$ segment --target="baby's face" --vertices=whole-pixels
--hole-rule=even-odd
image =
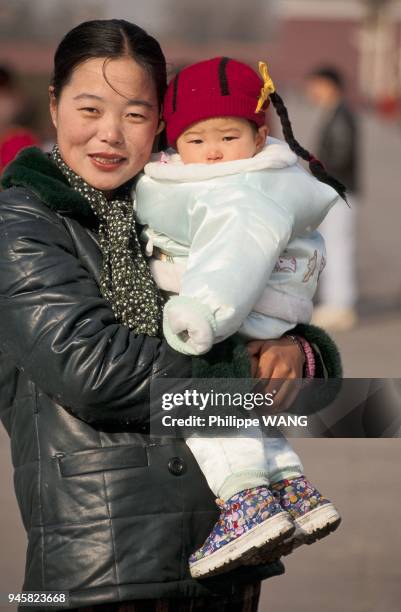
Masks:
[[[251,158],[263,149],[268,131],[267,126],[263,126],[257,129],[253,127],[247,120],[233,117],[218,117],[198,122],[192,125],[184,132],[180,136],[177,141],[177,149],[184,163],[216,163]]]

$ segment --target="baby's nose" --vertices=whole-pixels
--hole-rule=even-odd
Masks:
[[[219,161],[223,158],[223,154],[220,149],[215,148],[208,150],[207,160],[211,162],[218,161]]]

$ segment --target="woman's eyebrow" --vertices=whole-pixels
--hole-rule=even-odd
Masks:
[[[75,100],[79,100],[85,98],[89,98],[94,99],[99,101],[103,101],[103,98],[99,96],[92,94],[86,93],[82,93],[72,98]]]
[[[154,105],[149,102],[145,100],[139,99],[127,99],[126,106],[134,105],[138,106],[143,106],[150,109],[154,108]],[[74,100],[78,100],[86,98],[93,99],[99,101],[105,101],[102,97],[97,95],[84,92],[78,95],[73,98]]]
[[[150,109],[154,108],[154,105],[149,102],[145,100],[137,99],[128,99],[127,102],[127,106],[132,105],[136,105],[143,106]]]

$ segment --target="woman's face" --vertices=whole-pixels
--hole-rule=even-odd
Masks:
[[[102,58],[90,59],[75,68],[69,81],[63,88],[57,101],[50,87],[50,108],[52,119],[57,131],[57,140],[61,155],[70,168],[92,186],[98,189],[107,191],[115,189],[136,175],[149,159],[155,135],[161,130],[155,85],[145,70],[131,58],[125,57],[113,60]]]

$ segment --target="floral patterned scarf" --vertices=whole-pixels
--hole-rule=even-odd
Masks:
[[[99,220],[99,237],[103,258],[100,286],[102,295],[111,305],[116,319],[138,334],[142,333],[152,336],[161,335],[163,299],[152,277],[141,248],[135,228],[133,203],[129,192],[116,199],[108,199],[103,192],[92,187],[68,167],[62,158],[57,144],[52,151],[52,159],[67,179],[70,186],[86,199]]]

